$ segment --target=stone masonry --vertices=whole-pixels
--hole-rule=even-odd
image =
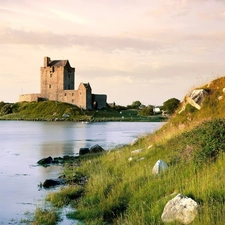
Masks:
[[[69,60],[52,60],[48,57],[44,57],[44,66],[40,68],[40,79],[41,77],[40,87],[41,93],[37,94],[24,94],[19,96],[19,101],[28,101],[26,102],[49,100],[65,102],[76,105],[81,108],[89,110],[94,109],[100,109],[106,107],[107,95],[103,94],[92,94],[92,90],[89,83],[80,83],[80,84],[77,90],[74,89],[75,85],[75,68],[70,66]]]

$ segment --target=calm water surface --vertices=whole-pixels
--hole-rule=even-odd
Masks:
[[[5,224],[21,224],[21,219],[27,219],[27,212],[33,212],[37,206],[42,204],[47,191],[37,186],[46,179],[53,178],[57,178],[62,170],[62,166],[51,166],[46,168],[37,165],[37,161],[42,158],[50,156],[54,157],[66,155],[76,155],[81,147],[91,147],[97,143],[106,150],[112,149],[118,145],[130,143],[135,138],[148,133],[151,133],[163,125],[163,123],[137,122],[107,122],[95,123],[61,122],[41,122],[19,121],[0,121],[0,225]],[[75,224],[64,219],[60,224]]]

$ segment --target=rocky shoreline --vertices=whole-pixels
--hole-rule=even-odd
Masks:
[[[89,148],[80,148],[79,153],[76,153],[75,156],[64,155],[63,157],[54,157],[50,156],[45,158],[40,159],[37,163],[38,165],[46,167],[56,164],[60,164],[63,165],[66,163],[73,163],[74,166],[79,166],[80,158],[81,157],[85,155],[89,155],[99,153],[105,152],[105,151],[102,147],[97,144]],[[73,184],[84,185],[87,181],[87,180],[86,176],[75,174],[77,175],[72,178],[74,179],[66,180],[64,175],[62,175],[57,178],[46,179],[44,182],[39,184],[40,187],[47,188],[53,188],[56,186],[62,185]]]

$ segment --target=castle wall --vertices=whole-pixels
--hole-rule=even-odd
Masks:
[[[42,96],[40,94],[36,94],[32,93],[34,94],[24,94],[19,96],[19,102],[24,102],[22,101],[30,102],[34,102],[32,101],[37,102],[38,102],[38,99]]]
[[[101,94],[92,94],[92,96],[93,106],[98,109],[105,108],[106,106],[107,99],[107,95]]]

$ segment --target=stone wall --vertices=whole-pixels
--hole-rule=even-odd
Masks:
[[[95,108],[102,109],[100,108],[105,108],[106,106],[107,99],[107,95],[101,94],[92,94],[92,98],[93,104],[95,107]]]
[[[40,94],[36,94],[32,93],[34,94],[24,94],[19,96],[19,102],[25,101],[28,102],[34,102],[32,101],[38,102],[38,99],[41,98]]]

